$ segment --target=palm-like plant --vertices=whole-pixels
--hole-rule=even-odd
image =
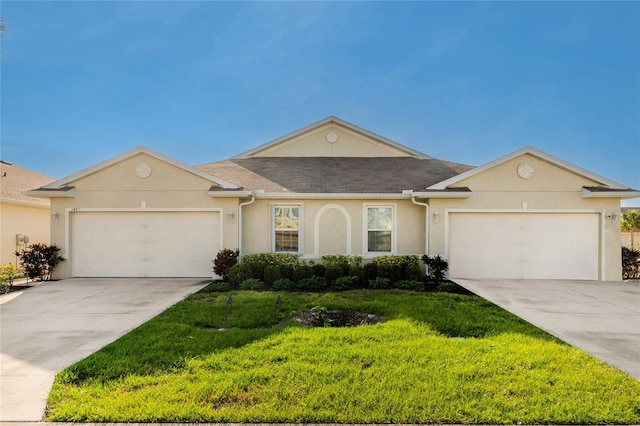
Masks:
[[[621,230],[624,232],[630,232],[630,238],[631,248],[634,249],[634,234],[640,230],[640,210],[628,210],[623,212],[621,216]]]

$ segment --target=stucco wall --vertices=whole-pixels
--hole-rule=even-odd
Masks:
[[[223,239],[227,247],[234,249],[238,246],[238,200],[213,198],[206,193],[212,185],[210,181],[150,156],[141,154],[71,183],[75,188],[75,198],[51,198],[51,213],[57,212],[60,216],[59,223],[52,223],[51,234],[51,241],[62,248],[61,254],[70,256],[70,251],[66,244],[73,230],[69,225],[76,209],[174,209],[178,210],[201,209],[222,209],[223,231]],[[135,167],[143,161],[151,165],[153,171],[149,177],[142,179],[136,176]],[[71,276],[71,261],[65,261],[57,267],[55,278],[63,278]],[[229,217],[229,212],[234,214],[233,221]]]
[[[482,210],[545,211],[555,211],[559,212],[574,211],[599,213],[604,231],[600,233],[600,244],[605,259],[601,267],[601,276],[606,280],[621,280],[621,258],[619,221],[612,221],[606,217],[606,213],[615,213],[619,218],[620,208],[619,199],[597,198],[583,198],[583,186],[595,186],[597,182],[577,175],[533,156],[524,155],[464,180],[455,186],[468,186],[472,192],[471,197],[466,199],[430,199],[430,236],[429,241],[430,253],[446,256],[445,248],[447,212],[453,210]],[[526,161],[535,167],[535,174],[529,179],[521,179],[517,173],[518,165]],[[434,219],[436,214],[439,215],[438,223]]]
[[[17,264],[14,253],[16,250],[16,234],[28,235],[29,239],[29,244],[36,243],[50,243],[50,219],[49,208],[39,208],[14,205],[3,203],[0,206],[0,226],[2,239],[1,243],[0,264],[6,264],[10,263]]]
[[[365,255],[366,244],[364,240],[366,213],[365,206],[395,206],[396,238],[396,254],[423,254],[425,249],[425,218],[424,207],[415,206],[408,200],[257,200],[256,202],[243,208],[243,254],[270,252],[270,221],[272,204],[283,205],[297,204],[302,205],[303,225],[303,256],[311,258],[316,257],[316,238],[321,238],[318,232],[323,233],[322,228],[316,229],[316,222],[319,212],[328,208],[337,208],[346,213],[349,219],[351,232],[350,237],[350,254]]]
[[[406,152],[375,140],[371,138],[341,126],[329,124],[323,126],[256,153],[253,157],[376,157],[386,157],[409,156]],[[333,133],[328,137],[335,142],[328,142],[327,137],[328,133]]]

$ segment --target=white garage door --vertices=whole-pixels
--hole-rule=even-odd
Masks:
[[[72,214],[71,240],[73,277],[212,277],[212,262],[220,248],[220,217],[218,212],[146,212],[77,212]]]
[[[599,216],[595,214],[497,213],[450,213],[449,240],[449,276],[453,278],[505,278],[528,279],[577,279],[598,280],[599,228]]]

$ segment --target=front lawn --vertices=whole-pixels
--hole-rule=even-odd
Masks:
[[[107,347],[58,374],[49,398],[47,421],[126,422],[419,423],[552,424],[640,424],[640,382],[565,344],[479,297],[441,293],[416,293],[397,290],[362,290],[342,293],[310,294],[260,292],[205,293],[195,294]],[[294,319],[314,307],[356,311],[384,316],[388,322],[347,328],[308,328]],[[280,293],[280,304],[274,303]]]

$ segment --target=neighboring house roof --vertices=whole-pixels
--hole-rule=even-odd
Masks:
[[[328,124],[335,124],[372,139],[401,151],[408,156],[419,159],[430,159],[431,157],[425,154],[396,142],[350,123],[334,116],[330,116],[324,119],[287,134],[274,140],[237,155],[232,159],[244,159],[251,158],[275,146],[283,143],[324,126]]]
[[[50,177],[22,167],[0,160],[0,200],[3,203],[33,207],[37,207],[48,208],[50,204],[49,200],[31,197],[23,194],[23,191],[28,191],[50,183],[55,180]]]
[[[233,158],[229,160],[196,166],[202,170],[249,190],[263,190],[267,192],[322,193],[328,194],[343,193],[400,193],[404,190],[419,190],[473,168],[466,165],[441,161],[433,158],[423,159],[408,157],[374,157],[370,158],[354,157],[264,157],[243,159]]]

